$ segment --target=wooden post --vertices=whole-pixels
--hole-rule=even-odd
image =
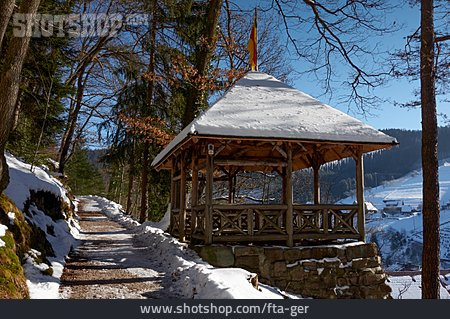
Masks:
[[[233,201],[233,182],[232,167],[229,167],[228,174],[227,172],[228,182],[228,189],[229,193],[228,194],[228,203],[230,203],[230,205]]]
[[[195,209],[196,206],[198,206],[198,156],[197,152],[193,152],[192,167],[192,183],[191,188],[192,186],[191,193],[191,237],[195,232],[195,231],[197,224],[197,213]]]
[[[356,182],[357,194],[356,199],[357,197],[358,213],[358,231],[360,236],[360,240],[365,242],[365,211],[364,188],[364,174],[363,157],[362,152],[359,151],[355,159],[356,163]]]
[[[281,174],[282,180],[282,195],[281,202],[282,204],[286,204],[287,200],[286,202],[286,169],[284,166],[282,169],[282,176]]]
[[[213,229],[212,216],[213,209],[212,208],[213,184],[213,177],[214,163],[212,155],[207,154],[206,178],[205,203],[205,244],[209,246],[212,242]]]
[[[320,165],[317,161],[313,166],[314,182],[314,204],[320,204]]]
[[[181,175],[180,184],[180,201],[179,222],[179,240],[183,242],[184,240],[185,242],[186,222],[186,175],[185,158],[184,153],[182,153],[180,163],[180,170],[181,168],[180,177]]]
[[[176,207],[175,187],[176,187],[174,180],[175,174],[175,161],[176,160],[172,159],[171,172],[171,185],[170,204],[170,221],[169,232],[173,235],[174,222],[173,209],[177,208]]]
[[[288,144],[287,149],[287,158],[286,181],[286,202],[287,206],[286,219],[286,230],[288,235],[287,246],[292,247],[293,245],[293,192],[292,175],[293,171],[292,164],[292,148],[290,144]]]

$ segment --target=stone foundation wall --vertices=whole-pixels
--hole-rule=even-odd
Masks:
[[[390,288],[385,282],[387,277],[381,266],[381,259],[378,254],[377,246],[372,243],[350,243],[352,244],[292,248],[273,246],[262,247],[254,246],[222,246],[218,245],[206,246],[196,246],[195,249],[204,260],[217,267],[239,267],[258,274],[259,281],[279,288],[283,290],[307,297],[332,299],[339,298],[356,298],[377,299],[390,298]]]

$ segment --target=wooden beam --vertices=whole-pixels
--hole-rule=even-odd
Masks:
[[[283,167],[280,175],[282,178],[282,192],[281,196],[282,196],[281,200],[282,204],[286,204],[287,200],[286,202],[286,169],[287,168]]]
[[[292,177],[293,173],[292,162],[292,147],[290,143],[287,146],[287,157],[286,180],[286,202],[287,206],[286,217],[286,229],[288,236],[287,242],[287,246],[292,247],[293,245],[293,190]]]
[[[213,181],[214,161],[213,156],[207,155],[206,175],[205,206],[205,238],[204,240],[206,245],[210,245],[212,242],[212,234],[213,230],[212,225],[212,207],[213,185]]]
[[[180,167],[181,170],[180,175],[180,206],[179,223],[180,227],[179,232],[179,239],[181,242],[185,241],[186,221],[186,173],[185,160],[184,151],[181,156]]]
[[[287,158],[287,154],[280,146],[276,145],[274,147],[275,151],[276,150],[285,158]]]
[[[365,242],[365,211],[364,188],[364,171],[363,158],[363,154],[360,150],[357,155],[356,162],[356,183],[357,193],[358,217],[358,231],[360,236],[360,240]]]
[[[314,204],[320,204],[320,165],[315,164],[313,167],[314,183]]]
[[[214,161],[216,165],[220,165],[241,166],[270,166],[281,167],[285,167],[287,164],[280,161],[258,160],[242,160],[222,159],[218,159]]]
[[[191,196],[191,234],[193,234],[196,228],[197,216],[196,212],[194,208],[198,205],[198,160],[197,153],[193,151],[192,166],[192,175]]]
[[[170,232],[173,236],[172,229],[173,231],[173,211],[176,207],[176,200],[174,176],[175,174],[175,166],[174,159],[172,159],[171,164],[172,164],[171,175],[171,191],[170,198],[171,196],[170,205],[170,217],[169,234]]]
[[[228,182],[228,203],[230,204],[234,202],[233,193],[233,180],[232,167],[230,167],[228,174],[227,172]]]

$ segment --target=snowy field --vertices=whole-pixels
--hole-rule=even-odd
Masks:
[[[420,274],[415,276],[389,276],[387,284],[391,287],[392,291],[391,295],[393,299],[421,299],[421,278]],[[450,299],[450,295],[448,291],[441,285],[440,292],[440,299]]]
[[[401,178],[388,182],[375,188],[366,189],[365,194],[365,201],[371,203],[381,212],[385,206],[384,200],[390,200],[397,201],[413,208],[419,208],[422,203],[422,180],[423,176],[421,171],[414,171]],[[367,233],[370,234],[377,231],[396,231],[406,233],[408,239],[421,243],[422,241],[422,216],[421,211],[409,214],[388,215],[384,218],[381,213],[378,213],[368,216],[366,224]],[[441,210],[440,222],[441,226],[441,257],[444,262],[450,264],[450,210]],[[442,206],[450,201],[450,163],[444,162],[439,168],[440,201]],[[343,203],[352,203],[356,200],[353,196],[340,201]]]

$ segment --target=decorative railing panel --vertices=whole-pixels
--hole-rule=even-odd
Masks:
[[[225,205],[212,205],[212,213],[211,217],[213,242],[268,241],[287,240],[288,234],[286,228],[286,221],[287,205]],[[294,240],[314,239],[319,240],[350,239],[356,239],[360,237],[357,226],[358,210],[358,205],[324,205],[293,205],[293,236]],[[193,238],[204,240],[206,233],[207,225],[205,215],[206,209],[205,205],[194,207],[188,211],[186,224],[189,229],[188,233]],[[179,210],[174,209],[172,213],[173,230],[177,230],[178,223],[177,218]]]
[[[357,229],[358,207],[357,205],[294,205],[293,214],[294,234],[294,238],[315,239],[337,239],[358,238],[359,234]]]

